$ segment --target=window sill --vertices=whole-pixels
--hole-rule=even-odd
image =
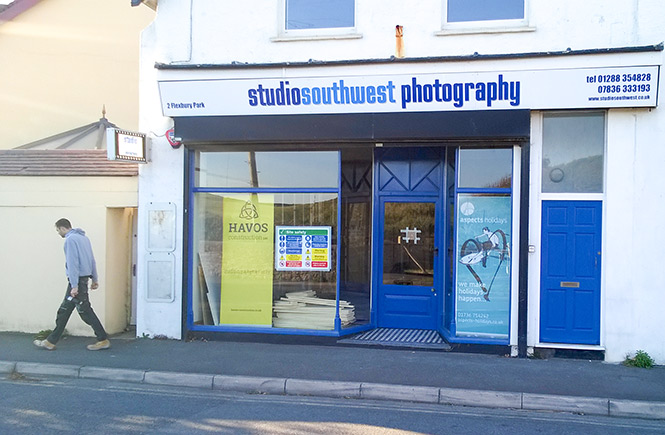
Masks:
[[[282,42],[305,41],[334,40],[360,39],[364,36],[360,33],[346,33],[348,34],[326,35],[299,35],[295,36],[287,35],[283,35],[271,38],[270,39],[271,42]]]
[[[455,28],[448,28],[435,32],[435,36],[448,36],[455,35],[478,34],[486,34],[509,33],[515,33],[532,32],[536,31],[536,27],[526,26],[521,26],[517,27],[477,27]]]

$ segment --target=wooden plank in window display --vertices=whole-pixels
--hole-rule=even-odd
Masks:
[[[304,329],[321,329],[330,330],[334,329],[334,325],[336,309],[336,300],[318,298],[314,290],[310,290],[302,292],[291,292],[287,294],[274,303],[273,310],[276,316],[273,320],[274,327],[282,327]],[[353,305],[346,301],[340,301],[340,317],[342,325],[345,326],[355,322],[354,308]]]

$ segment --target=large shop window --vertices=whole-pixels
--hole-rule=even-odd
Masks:
[[[454,315],[447,316],[448,330],[456,337],[479,339],[494,339],[505,342],[509,337],[510,315],[510,284],[512,209],[511,193],[512,181],[512,149],[459,149],[457,161],[457,182],[455,198],[455,212],[450,221],[451,230],[455,235],[453,262],[452,292],[447,292],[448,298],[447,305],[454,306]]]
[[[283,328],[317,330],[335,330],[337,318],[341,327],[357,324],[355,302],[337,299],[337,252],[339,193],[339,152],[195,152],[193,197],[191,281],[191,323],[195,329],[198,325],[229,328]]]

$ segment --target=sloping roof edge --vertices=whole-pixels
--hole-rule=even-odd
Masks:
[[[22,13],[31,8],[43,0],[15,0],[13,3],[9,4],[7,8],[0,12],[0,24],[11,20]]]
[[[128,176],[138,176],[138,164],[124,161],[111,161],[107,159],[107,152],[103,150],[47,150],[14,149],[10,150],[0,150],[0,176]]]
[[[38,147],[41,145],[71,136],[71,139],[58,147],[59,149],[66,148],[73,144],[78,140],[92,132],[97,131],[103,132],[107,127],[116,128],[118,126],[106,119],[104,113],[102,118],[95,122],[60,133],[19,146],[13,149],[29,149]],[[100,135],[97,139],[96,148],[100,149],[104,147],[104,137]]]

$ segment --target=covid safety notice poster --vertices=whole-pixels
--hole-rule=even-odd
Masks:
[[[276,226],[275,249],[275,270],[280,271],[331,271],[331,226],[326,226]]]
[[[511,216],[511,197],[506,195],[468,194],[458,194],[457,207],[457,231],[455,273],[456,315],[456,336],[489,337],[500,339],[507,339],[509,334],[511,241],[510,235],[512,222]]]
[[[272,266],[274,230],[274,197],[269,194],[240,194],[224,196],[223,201],[223,211],[221,286],[220,324],[228,324],[272,326],[272,307],[273,271]]]

